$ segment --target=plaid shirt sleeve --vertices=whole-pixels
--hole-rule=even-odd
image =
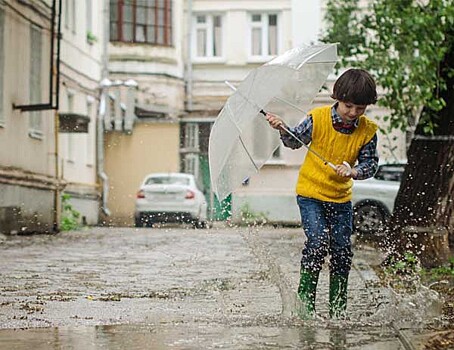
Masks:
[[[377,148],[377,135],[375,134],[369,143],[365,145],[360,149],[358,157],[358,163],[355,167],[358,173],[355,180],[363,180],[372,177],[376,172],[378,168],[378,160],[379,160]]]
[[[297,136],[300,141],[297,140],[292,136],[284,131],[281,134],[281,139],[284,145],[292,149],[296,149],[302,147],[301,141],[308,145],[312,140],[312,135],[313,123],[312,116],[308,115],[302,122],[295,127],[288,129],[296,136]]]

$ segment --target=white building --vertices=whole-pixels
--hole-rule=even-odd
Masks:
[[[84,223],[91,225],[97,224],[99,215],[99,201],[101,188],[98,183],[96,163],[97,159],[97,116],[99,108],[100,88],[101,77],[104,33],[103,28],[104,0],[62,0],[62,27],[60,77],[60,100],[59,109],[60,121],[67,115],[69,120],[77,118],[86,120],[86,127],[81,130],[70,128],[67,133],[60,129],[59,138],[59,175],[66,184],[64,192],[70,195],[70,202],[74,209],[80,212]]]
[[[205,187],[209,186],[206,160],[208,127],[215,119],[224,102],[232,92],[224,82],[229,81],[233,84],[239,84],[251,70],[295,46],[317,42],[320,33],[323,29],[323,18],[325,10],[325,1],[318,0],[302,1],[295,0],[255,1],[220,1],[194,0],[187,3],[191,26],[186,54],[187,72],[186,76],[187,88],[187,115],[181,119],[182,126],[186,131],[188,146],[182,149],[182,156],[186,161],[186,170],[197,174],[204,182]],[[251,214],[265,217],[271,222],[298,223],[300,218],[295,199],[295,185],[299,168],[305,156],[304,148],[296,151],[281,147],[257,174],[251,174],[249,181],[235,191],[231,199],[232,220],[239,222],[245,210]],[[332,103],[328,90],[319,94],[314,102],[314,106]],[[371,107],[367,113],[370,117],[379,119],[385,112],[377,107]],[[386,142],[381,141],[379,146],[382,159],[391,157],[385,146]],[[404,141],[399,139],[397,150],[398,158],[404,158]],[[336,77],[332,74],[326,84],[331,87]],[[229,215],[219,214],[219,207],[214,217],[223,218]],[[270,112],[280,113],[285,119],[286,110]],[[225,203],[227,213],[230,203]],[[257,140],[258,144],[264,140]]]
[[[95,118],[98,107],[98,87],[100,76],[100,50],[93,34],[102,40],[97,20],[93,15],[100,12],[102,1],[50,0],[19,1],[13,0],[0,2],[0,220],[0,232],[47,232],[57,230],[61,217],[61,194],[65,191],[73,197],[71,203],[87,223],[96,223],[98,215],[98,192],[95,164]],[[62,11],[60,53],[58,49],[58,25],[60,4]],[[60,80],[56,79],[60,67]]]
[[[250,211],[263,214],[272,222],[298,222],[299,218],[294,197],[294,187],[299,166],[304,158],[304,152],[280,148],[258,174],[252,175],[248,183],[235,191],[230,202],[218,204],[211,191],[208,160],[208,142],[211,128],[220,110],[232,92],[224,81],[237,85],[254,69],[294,46],[316,42],[323,25],[324,0],[85,0],[0,1],[0,157],[0,231],[53,231],[60,221],[61,193],[71,195],[70,204],[80,213],[87,224],[95,224],[101,221],[119,225],[131,225],[133,221],[135,192],[141,180],[149,171],[183,171],[195,174],[211,206],[211,216],[216,219],[227,219],[232,211],[233,220],[239,220],[246,204]],[[62,10],[59,67],[57,63],[57,34],[52,42],[52,15],[57,25],[59,3]],[[331,103],[326,91],[317,97],[315,104]],[[384,111],[374,107],[368,114],[378,118]],[[401,156],[404,148],[399,144],[396,152]],[[100,207],[111,217],[100,216]],[[106,104],[100,106],[101,97],[106,97]]]

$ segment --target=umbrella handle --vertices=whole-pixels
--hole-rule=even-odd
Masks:
[[[307,150],[313,153],[323,161],[324,161],[324,164],[329,166],[330,167],[335,171],[336,171],[336,166],[332,163],[326,160],[317,153],[310,148],[302,142],[286,128],[284,126],[283,129],[284,130],[296,139],[301,142],[301,144],[307,148]],[[348,169],[348,176],[350,176],[351,172],[351,168],[350,164],[345,161],[343,163]],[[258,112],[260,113],[266,117],[267,115],[267,113],[262,109]]]
[[[325,162],[325,165],[327,165],[332,168],[332,169],[336,171],[336,167],[333,163],[329,162]]]
[[[342,164],[347,167],[347,171],[348,171],[346,175],[349,176],[351,175],[352,171],[352,169],[349,163],[345,161],[344,160]],[[325,162],[325,166],[326,165],[330,166],[333,170],[336,170],[336,166],[330,162]]]
[[[342,164],[346,166],[348,170],[347,176],[350,176],[352,172],[352,169],[349,163],[345,161],[344,160]]]

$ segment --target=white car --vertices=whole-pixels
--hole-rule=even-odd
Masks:
[[[354,232],[365,235],[370,234],[378,234],[382,233],[389,218],[393,210],[395,201],[400,185],[401,178],[405,168],[405,164],[401,163],[395,164],[384,164],[380,165],[375,176],[369,179],[354,181],[352,192],[352,202],[354,211],[353,224]]]
[[[137,194],[135,210],[135,227],[142,227],[144,226],[151,227],[156,223],[178,222],[191,224],[197,228],[201,228],[206,227],[207,219],[207,203],[203,194],[197,187],[195,179],[192,174],[180,173],[154,173],[146,176]]]

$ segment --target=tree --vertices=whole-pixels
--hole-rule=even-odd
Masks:
[[[454,0],[375,0],[366,8],[358,8],[359,0],[328,0],[326,19],[329,27],[322,41],[338,43],[342,66],[358,66],[373,72],[384,93],[378,103],[390,111],[384,120],[388,122],[387,132],[396,127],[409,134],[407,156],[408,162],[396,200],[393,214],[388,226],[392,254],[401,254],[409,250],[418,255],[425,266],[437,265],[445,261],[448,248],[446,231],[454,236],[454,112]]]

